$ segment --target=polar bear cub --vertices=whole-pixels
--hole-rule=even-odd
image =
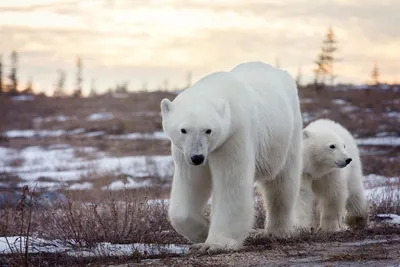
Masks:
[[[303,226],[307,224],[312,224],[321,230],[328,231],[339,231],[342,227],[342,220],[346,214],[345,221],[347,225],[353,228],[364,228],[368,220],[368,209],[365,192],[363,184],[362,166],[357,145],[351,134],[341,125],[331,120],[325,119],[319,119],[309,124],[303,131],[303,173],[298,205],[298,218]]]
[[[301,156],[302,122],[297,88],[293,78],[286,72],[261,62],[247,62],[239,65],[229,71],[212,73],[204,77],[182,92],[172,102],[166,98],[160,102],[164,131],[171,141],[171,149],[175,167],[168,215],[172,225],[176,231],[196,244],[192,246],[192,251],[204,252],[223,248],[234,249],[240,247],[245,237],[253,226],[254,209],[253,186],[254,180],[258,181],[267,209],[266,232],[279,236],[289,234],[294,230],[296,218],[295,207],[301,179],[302,155]],[[212,194],[210,221],[204,215],[204,208]]]

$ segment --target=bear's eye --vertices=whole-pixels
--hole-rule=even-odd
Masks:
[[[344,143],[344,148],[346,148],[346,145]]]
[[[186,134],[188,132],[186,130],[182,128],[181,131],[182,134]]]
[[[332,149],[335,149],[336,146],[334,145],[330,145],[331,150]]]
[[[207,134],[211,134],[212,130],[211,129],[207,129],[205,133]]]

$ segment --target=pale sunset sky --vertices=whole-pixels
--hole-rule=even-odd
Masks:
[[[96,89],[100,92],[128,80],[130,90],[142,87],[146,81],[150,90],[158,88],[167,78],[171,87],[185,85],[188,70],[192,72],[194,82],[211,71],[228,70],[241,62],[259,60],[275,65],[278,57],[280,66],[295,76],[301,65],[304,81],[311,80],[313,64],[329,26],[333,27],[337,37],[338,45],[337,57],[342,58],[336,67],[339,82],[368,83],[373,64],[378,62],[382,79],[389,82],[400,81],[400,0],[191,0],[35,0],[0,0],[0,54],[2,54],[5,74],[9,74],[10,54],[14,48],[19,54],[18,78],[22,87],[32,77],[36,91],[43,90],[50,95],[54,92],[58,68],[66,71],[66,89],[72,91],[75,83],[76,57],[81,56],[83,64],[83,88],[86,95],[90,89],[91,80],[95,79]]]

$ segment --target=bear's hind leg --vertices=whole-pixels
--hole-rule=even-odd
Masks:
[[[266,177],[260,179],[260,185],[266,208],[266,221],[265,228],[267,233],[279,237],[283,237],[291,234],[295,230],[296,222],[296,208],[299,195],[301,179],[301,167],[302,163],[301,154],[301,147],[300,143],[293,143],[290,150],[284,167],[278,175],[273,179]]]
[[[355,229],[362,229],[366,227],[368,222],[368,208],[365,193],[361,190],[358,192],[351,192],[349,197],[347,200],[346,207],[347,213],[345,218],[345,222],[350,228]]]
[[[295,210],[297,198],[299,193],[299,181],[294,181],[282,173],[273,180],[271,181],[264,180],[259,182],[266,208],[266,219],[265,228],[267,233],[273,236],[280,237],[284,237],[289,235],[293,232],[296,222],[296,214]],[[296,177],[293,172],[293,177]]]

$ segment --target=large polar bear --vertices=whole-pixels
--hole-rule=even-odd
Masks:
[[[303,175],[297,211],[300,226],[313,226],[325,231],[338,231],[343,227],[342,222],[345,215],[345,221],[347,225],[353,228],[365,228],[368,218],[368,209],[365,192],[363,184],[362,166],[357,145],[351,134],[341,125],[331,120],[325,119],[320,119],[310,123],[303,131]]]
[[[266,204],[268,220],[265,227],[268,233],[279,236],[286,235],[293,229],[296,217],[294,208],[300,185],[301,171],[301,154],[302,124],[297,87],[292,77],[286,72],[260,62],[251,62],[238,65],[230,71],[213,73],[202,78],[191,87],[180,93],[172,102],[166,98],[161,101],[161,109],[164,131],[170,139],[175,169],[170,200],[169,217],[175,230],[188,239],[198,244],[193,245],[191,250],[199,254],[208,250],[231,249],[238,248],[252,227],[254,210],[253,183],[255,179],[259,182]],[[204,215],[205,206],[209,199],[212,194],[210,222]]]

